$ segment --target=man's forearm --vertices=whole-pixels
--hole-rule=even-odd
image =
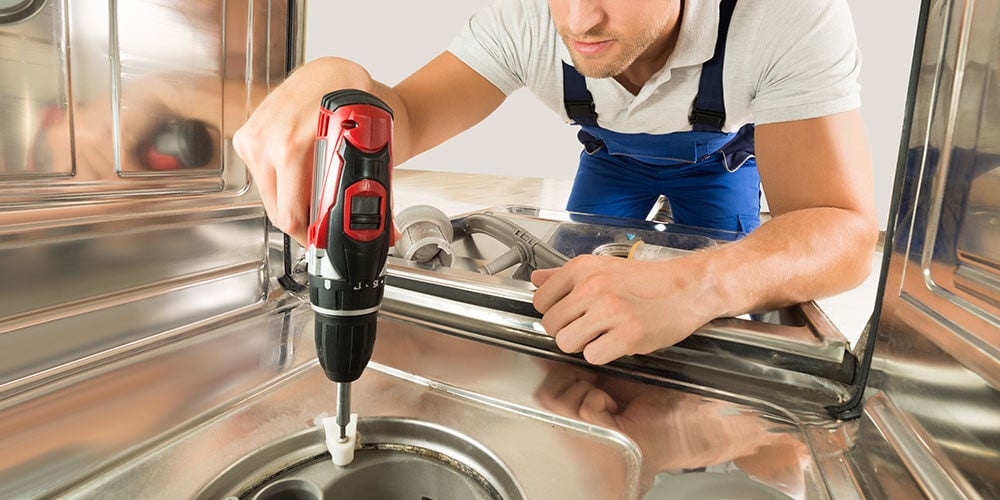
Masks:
[[[862,282],[870,274],[872,257],[878,235],[877,226],[869,217],[846,209],[818,207],[795,211],[770,220],[741,241],[696,254],[702,274],[708,280],[706,296],[718,316],[730,316],[789,305],[843,292]]]

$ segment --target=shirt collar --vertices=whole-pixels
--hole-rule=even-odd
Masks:
[[[710,59],[714,53],[719,25],[719,0],[683,0],[684,4],[680,31],[676,45],[666,64],[666,68],[677,68],[702,64]]]

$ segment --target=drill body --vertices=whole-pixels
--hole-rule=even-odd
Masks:
[[[307,254],[310,298],[315,317],[315,339],[319,361],[327,377],[338,384],[337,419],[343,439],[350,414],[350,383],[359,378],[370,360],[375,340],[377,314],[383,298],[388,250],[392,244],[391,163],[392,110],[374,95],[358,90],[341,90],[324,95],[321,103],[316,136],[313,184]]]

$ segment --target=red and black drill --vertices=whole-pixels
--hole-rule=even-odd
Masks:
[[[315,339],[319,361],[328,378],[337,383],[337,422],[342,442],[348,438],[346,429],[350,419],[350,384],[361,376],[371,357],[376,335],[377,314],[383,298],[387,255],[392,242],[391,177],[391,144],[393,117],[391,109],[379,98],[361,90],[338,90],[322,97],[315,146],[315,158],[307,256],[311,303],[315,314]]]

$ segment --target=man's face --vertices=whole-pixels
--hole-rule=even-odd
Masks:
[[[570,53],[574,66],[581,74],[594,78],[606,78],[618,75],[630,66],[638,57],[658,40],[662,40],[672,26],[668,26],[672,4],[679,0],[549,0],[549,6],[555,25]]]

